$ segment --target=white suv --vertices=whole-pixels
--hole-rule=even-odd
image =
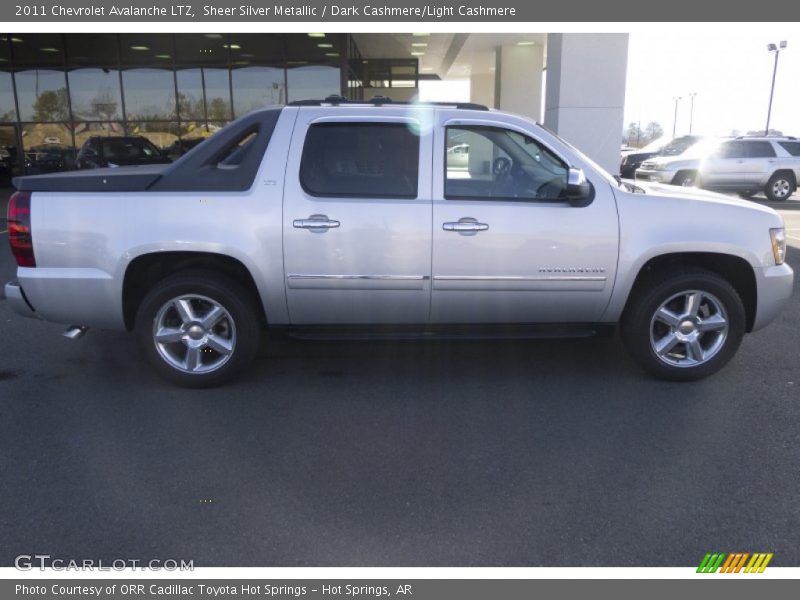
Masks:
[[[800,175],[800,141],[792,137],[741,137],[717,142],[712,146],[701,147],[698,152],[674,157],[658,157],[644,162],[636,172],[636,179],[686,186],[694,185],[711,190],[737,192],[744,197],[749,197],[763,191],[770,201],[782,201],[788,199],[796,190]]]

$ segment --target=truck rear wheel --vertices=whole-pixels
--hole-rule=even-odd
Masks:
[[[667,276],[654,279],[640,287],[640,291],[631,299],[621,322],[622,339],[629,353],[645,370],[659,378],[676,381],[693,381],[709,376],[723,367],[733,356],[741,343],[745,330],[745,312],[742,301],[734,288],[723,278],[715,273],[700,269],[675,271]]]
[[[787,172],[780,171],[772,175],[766,185],[764,190],[768,200],[773,201],[782,201],[786,200],[795,192],[797,185],[793,175]]]
[[[148,360],[162,377],[177,385],[194,388],[211,387],[224,383],[249,365],[258,349],[261,327],[258,312],[246,290],[234,280],[211,271],[190,271],[168,277],[156,284],[144,298],[136,314],[135,333],[139,343]]]

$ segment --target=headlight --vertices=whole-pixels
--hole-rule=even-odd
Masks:
[[[776,265],[780,265],[784,263],[786,252],[786,247],[785,228],[771,228],[770,232],[773,254]]]

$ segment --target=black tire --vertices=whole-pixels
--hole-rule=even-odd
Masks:
[[[767,199],[773,202],[781,202],[786,200],[796,191],[797,185],[794,175],[788,172],[780,171],[771,176],[766,185],[764,191]]]
[[[260,312],[255,301],[245,288],[233,279],[212,271],[194,270],[175,274],[160,281],[149,291],[139,306],[136,314],[134,330],[138,342],[148,361],[163,378],[179,386],[191,388],[203,388],[221,385],[245,369],[252,361],[257,351],[263,327]],[[155,335],[157,318],[162,325],[172,320],[169,327],[162,328],[183,336],[181,340],[171,340],[163,344],[157,344]],[[209,317],[214,306],[223,308],[218,323],[204,329],[203,317]],[[177,299],[189,303],[191,319],[183,320],[177,308]],[[181,346],[185,347],[185,364],[181,367],[171,363],[180,360]],[[193,353],[198,370],[189,372],[189,353]]]
[[[691,170],[685,170],[677,172],[670,185],[675,185],[679,186],[688,187],[697,186],[698,181],[697,171]]]
[[[658,378],[675,381],[694,381],[711,375],[723,367],[735,354],[745,334],[746,316],[742,301],[735,289],[722,277],[705,269],[692,268],[676,270],[650,278],[638,285],[625,310],[620,325],[622,340],[629,354],[648,372]],[[686,313],[679,315],[680,310],[670,310],[675,304],[664,306],[674,316],[678,316],[679,326],[673,330],[654,315],[670,299],[680,307],[688,304],[682,293],[700,292],[699,312],[693,318]],[[692,365],[693,353],[689,343],[678,341],[660,357],[655,348],[656,343],[672,340],[669,336],[692,338],[695,330],[699,336],[700,354],[708,354],[708,359],[698,360]],[[711,326],[721,318],[727,321],[727,329],[723,335],[722,330],[700,333],[702,328]],[[685,322],[695,320],[696,330]],[[720,304],[721,311],[714,311]]]

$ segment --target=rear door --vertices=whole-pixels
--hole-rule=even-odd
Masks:
[[[738,140],[730,140],[723,143],[701,163],[701,179],[705,187],[731,187],[747,181],[748,176],[746,172],[748,167],[746,164],[748,156],[744,141]]]
[[[775,150],[769,141],[759,140],[746,141],[748,156],[746,162],[745,174],[748,182],[757,185],[764,183],[775,169],[778,161]]]
[[[464,118],[459,111],[440,110],[434,152],[433,235],[433,283],[431,321],[438,324],[591,322],[598,321],[610,298],[618,258],[618,224],[615,200],[606,180],[594,181],[595,197],[589,207],[573,207],[563,199],[569,163],[536,138],[536,132],[488,118]],[[468,146],[467,163],[454,159],[452,149]]]
[[[370,107],[316,108],[300,108],[290,146],[284,197],[284,244],[286,291],[291,324],[426,324],[430,305],[431,235],[431,186],[430,182],[432,135],[417,119],[409,117],[404,109]]]

